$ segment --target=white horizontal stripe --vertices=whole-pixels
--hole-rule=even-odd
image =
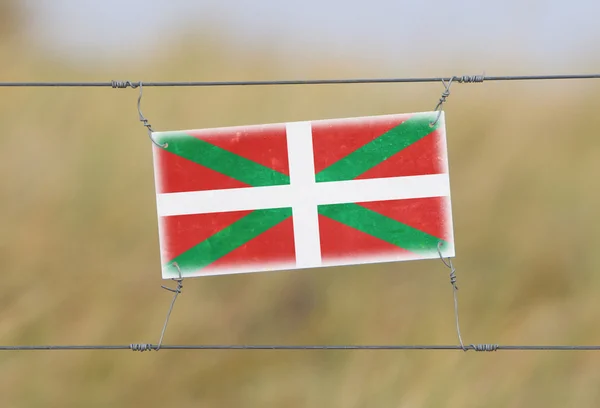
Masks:
[[[289,196],[290,185],[274,186],[230,189],[157,194],[157,208],[159,216],[181,215],[186,214],[207,213],[274,208],[291,207]]]
[[[401,199],[434,197],[450,195],[449,174],[385,178],[317,183],[312,191],[304,190],[303,199],[305,203],[314,205],[377,201]],[[157,194],[157,210],[159,216],[166,216],[273,208],[292,207],[298,198],[290,184],[283,186],[274,186],[205,191]]]
[[[441,196],[446,196],[450,194],[448,174],[431,175],[356,180],[335,182],[317,183],[317,197],[316,204],[334,204],[378,201],[398,199],[421,198]]]

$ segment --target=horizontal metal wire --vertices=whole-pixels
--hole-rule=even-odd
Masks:
[[[507,345],[485,344],[464,345],[464,349],[459,345],[161,345],[159,350],[449,350],[470,351],[468,350],[487,352],[504,350],[511,351],[600,351],[600,345]],[[69,350],[122,350],[145,351],[158,351],[158,345],[148,344],[130,344],[128,345],[26,345],[0,346],[0,351],[30,351]]]
[[[535,80],[556,80],[579,79],[600,79],[600,73],[595,74],[574,74],[540,75],[498,76],[472,75],[443,77],[375,78],[333,79],[293,80],[270,80],[248,81],[185,81],[163,82],[143,82],[143,86],[148,87],[203,87],[226,86],[253,86],[284,85],[307,85],[330,84],[365,84],[398,83],[422,83],[448,81],[452,80],[461,83],[470,83],[488,81],[512,81]],[[123,88],[139,86],[140,81],[110,81],[108,82],[0,82],[0,87],[100,87]]]
[[[456,345],[162,345],[159,341],[158,345],[144,343],[124,345],[24,345],[0,346],[0,351],[99,350],[129,350],[142,352],[147,351],[170,350],[451,350],[489,352],[502,350],[541,351],[600,351],[600,345],[508,345],[486,344]],[[486,81],[558,80],[577,79],[600,79],[600,74],[567,74],[563,75],[489,76],[480,75],[470,76],[407,78],[335,79],[303,80],[238,81],[202,81],[156,82],[113,81],[107,82],[0,82],[0,87],[109,87],[119,89],[130,87],[137,88],[143,84],[144,87],[194,87],[229,86],[286,85],[349,84],[406,83],[447,82],[452,81],[462,83],[480,83]]]

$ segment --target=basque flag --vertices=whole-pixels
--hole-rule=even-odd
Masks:
[[[454,256],[453,234],[444,113],[434,125],[438,112],[418,113],[181,131],[154,132],[153,137],[162,147],[153,146],[161,259],[164,279],[178,277],[176,262],[184,277],[424,259],[438,257],[437,248],[440,242],[443,257]]]

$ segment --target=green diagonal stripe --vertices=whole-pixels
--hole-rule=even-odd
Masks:
[[[290,184],[289,176],[216,146],[197,138],[182,132],[159,132],[154,134],[155,140],[161,144],[167,143],[168,145],[163,149],[167,151],[204,166],[254,187],[264,186],[283,185]]]
[[[438,242],[442,242],[441,248],[445,249],[447,242],[402,223],[353,203],[347,204],[319,205],[318,210],[319,214],[326,216],[334,220],[354,228],[360,231],[397,246],[418,254],[423,253],[429,253],[437,248]]]
[[[173,263],[177,263],[182,272],[189,271],[195,271],[209,265],[254,238],[292,216],[292,208],[279,208],[277,209],[268,209],[256,210],[213,235],[197,245],[168,262],[165,266],[173,277],[177,276],[178,272]]]
[[[438,121],[433,127],[429,124],[435,120],[438,113],[420,113],[414,115],[407,120],[351,153],[345,157],[319,172],[316,176],[316,182],[322,182],[352,180],[414,143],[436,130],[440,123]]]

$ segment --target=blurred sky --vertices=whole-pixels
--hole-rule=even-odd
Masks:
[[[427,55],[440,58],[466,58],[484,63],[506,55],[519,56],[548,71],[575,70],[586,57],[593,57],[600,43],[599,0],[506,0],[502,1],[468,0],[445,1],[429,0],[304,0],[300,1],[264,0],[21,0],[29,12],[31,26],[30,35],[61,57],[85,60],[100,58],[108,53],[128,54],[143,53],[153,43],[178,35],[181,29],[209,27],[221,29],[237,42],[249,45],[270,43],[279,50],[299,58],[317,48],[327,48],[346,54],[359,53],[368,58],[389,59],[400,63]]]

